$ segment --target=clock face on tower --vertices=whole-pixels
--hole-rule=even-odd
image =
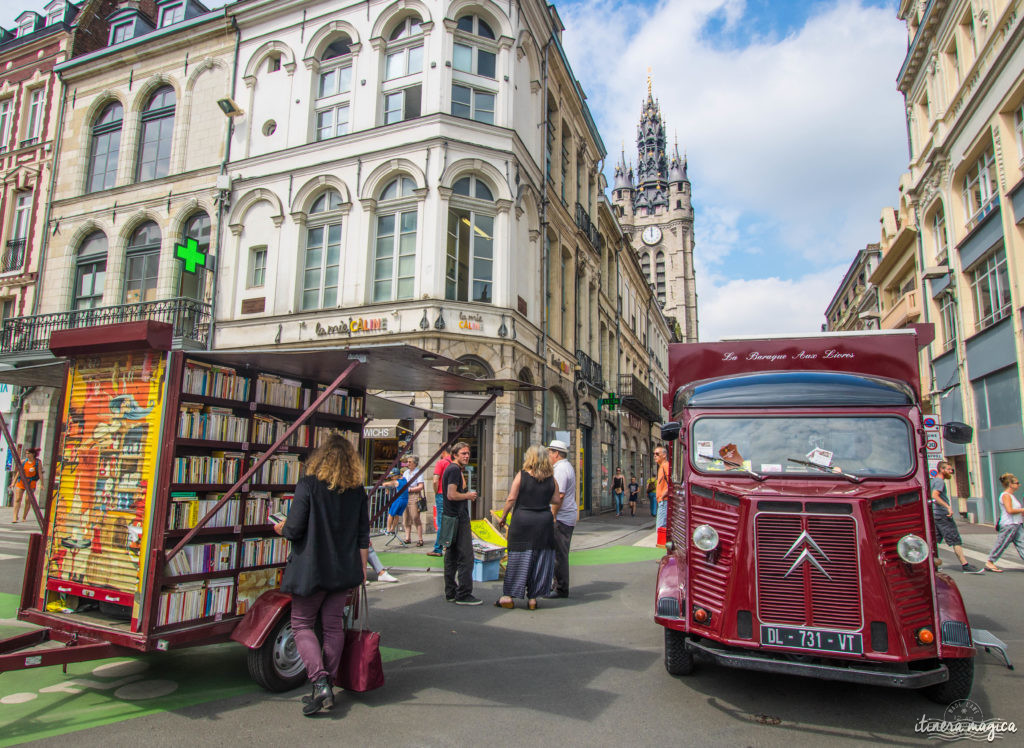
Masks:
[[[643,242],[648,245],[653,245],[658,243],[662,237],[662,232],[660,228],[656,226],[649,226],[644,229],[641,236]]]

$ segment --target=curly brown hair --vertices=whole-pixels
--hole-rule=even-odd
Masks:
[[[363,485],[364,471],[362,460],[351,443],[341,433],[331,433],[325,442],[312,453],[305,466],[305,474],[313,476],[327,484],[330,489],[340,491]]]

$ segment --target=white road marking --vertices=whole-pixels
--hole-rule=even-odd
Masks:
[[[1007,558],[1008,552],[1013,552],[1012,548],[1008,548],[1001,558],[996,562],[996,566],[1003,568],[1018,570],[1024,569],[1024,564],[1017,561],[1013,561]],[[964,552],[967,557],[984,563],[988,559],[988,554],[964,547]]]

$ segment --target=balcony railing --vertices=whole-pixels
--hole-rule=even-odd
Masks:
[[[48,349],[51,332],[61,330],[76,329],[109,324],[150,320],[173,324],[173,337],[196,347],[206,347],[210,329],[211,310],[209,305],[190,298],[180,297],[154,301],[11,318],[4,320],[0,329],[0,354],[23,353]]]
[[[902,295],[899,299],[881,318],[881,329],[898,329],[904,327],[907,323],[920,316],[921,310],[917,289]]]
[[[25,255],[26,239],[14,239],[7,242],[0,260],[0,273],[5,273],[17,271],[21,269],[24,263]]]
[[[591,220],[590,216],[580,203],[576,203],[576,208],[575,215],[576,225],[587,235],[588,239],[594,248],[600,253],[603,247],[603,240],[596,226]]]
[[[604,384],[602,374],[602,368],[600,364],[596,362],[581,350],[577,350],[576,354],[577,362],[580,368],[579,378],[599,390],[603,392]]]
[[[617,394],[621,398],[623,406],[651,422],[660,420],[661,412],[657,398],[635,375],[620,375],[619,380],[619,390]]]

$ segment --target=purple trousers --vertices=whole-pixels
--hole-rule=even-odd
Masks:
[[[344,646],[345,637],[344,624],[344,610],[349,594],[349,590],[333,591],[319,590],[308,596],[292,595],[291,623],[297,649],[310,681],[315,681],[325,675],[333,680],[338,670]],[[322,623],[323,639],[322,647],[315,630],[318,617]]]

